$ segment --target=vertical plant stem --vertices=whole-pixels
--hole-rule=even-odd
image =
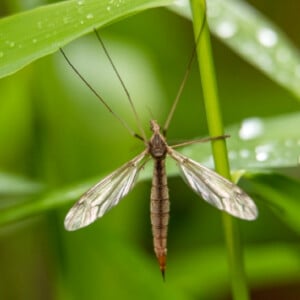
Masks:
[[[218,98],[217,89],[211,47],[209,31],[207,23],[205,23],[197,48],[197,55],[203,91],[207,120],[210,136],[219,136],[224,134],[221,112]],[[238,227],[235,219],[223,212],[223,223],[225,235],[231,279],[231,283],[233,299],[238,300],[249,300],[249,295],[244,268],[244,263]],[[215,164],[216,171],[226,178],[230,179],[230,171],[225,140],[220,139],[212,142],[212,148]],[[206,5],[204,0],[190,0],[192,10],[195,39],[197,41],[201,26],[205,16]]]

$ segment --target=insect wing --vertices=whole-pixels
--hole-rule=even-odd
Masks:
[[[258,212],[255,204],[251,198],[241,189],[236,185],[218,174],[195,161],[188,158],[173,150],[169,153],[171,157],[176,160],[181,171],[183,177],[190,187],[206,201],[221,210],[223,210],[236,217],[247,220],[253,220],[257,218]]]
[[[73,207],[69,211],[65,219],[64,225],[67,230],[72,231],[86,226],[95,221],[96,219],[101,217],[114,206],[118,204],[121,199],[127,195],[130,190],[134,187],[140,170],[145,163],[146,152],[145,151],[106,177],[87,191]]]

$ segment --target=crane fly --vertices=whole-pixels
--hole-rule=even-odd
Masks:
[[[221,210],[223,210],[236,217],[246,220],[254,220],[257,216],[257,209],[252,199],[243,191],[238,186],[197,162],[181,154],[168,145],[165,138],[160,132],[160,128],[155,120],[151,120],[150,123],[153,134],[146,148],[143,152],[121,167],[106,177],[86,192],[68,213],[65,219],[65,229],[72,231],[87,226],[102,216],[125,197],[134,186],[137,180],[140,171],[151,156],[154,162],[154,167],[151,192],[151,220],[154,246],[154,250],[160,265],[161,272],[164,274],[166,266],[167,244],[167,234],[169,219],[169,196],[165,166],[165,160],[167,155],[176,161],[183,177],[189,186],[206,201]]]
[[[120,202],[132,189],[136,183],[140,172],[148,161],[152,158],[154,163],[150,201],[151,222],[153,238],[154,251],[159,263],[161,272],[164,277],[166,267],[167,247],[167,236],[170,207],[165,162],[167,156],[176,161],[181,174],[189,187],[206,201],[217,208],[241,219],[248,220],[254,220],[258,214],[256,206],[252,199],[241,189],[236,185],[208,168],[174,150],[179,145],[169,146],[166,140],[165,133],[182,91],[183,86],[188,76],[194,53],[189,62],[185,75],[162,132],[156,120],[150,120],[150,126],[152,133],[151,139],[147,140],[144,132],[140,125],[141,135],[135,134],[123,120],[115,114],[103,99],[88,83],[69,60],[61,48],[62,54],[75,72],[94,93],[112,114],[136,137],[144,141],[146,149],[141,153],[103,179],[83,194],[79,200],[69,211],[65,219],[64,225],[67,230],[73,231],[89,225],[97,219],[101,217]],[[138,124],[140,124],[135,108],[128,92],[97,31],[95,32],[125,91]],[[212,137],[208,140],[220,139],[227,136]]]

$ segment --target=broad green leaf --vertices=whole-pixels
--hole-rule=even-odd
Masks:
[[[23,177],[12,175],[11,175],[4,173],[0,173],[0,195],[3,196],[9,195],[10,196],[14,196],[18,195],[22,196],[26,195],[35,194],[41,191],[43,187],[42,184],[35,182]]]
[[[44,212],[60,207],[75,200],[91,186],[87,184],[81,184],[75,186],[51,192],[45,193],[41,193],[39,190],[35,195],[35,197],[24,202],[18,205],[13,205],[7,208],[2,210],[0,214],[0,225],[7,224],[19,220]]]
[[[225,129],[225,133],[231,135],[227,140],[229,158],[232,170],[237,170],[256,171],[260,169],[264,169],[290,167],[298,166],[298,158],[300,154],[300,131],[294,129],[299,127],[300,113],[294,113],[277,117],[267,118],[252,118],[243,120],[241,124],[232,126]],[[210,155],[211,151],[209,143],[202,144],[196,143],[182,149],[182,153],[194,159],[203,163],[209,167],[213,168],[213,161]]]
[[[73,0],[46,6],[0,20],[0,77],[11,74],[33,61],[56,51],[61,47],[73,40],[97,28],[101,27],[146,9],[170,4],[174,2],[170,0],[158,0],[148,1],[144,0],[124,1]],[[299,97],[300,93],[299,83],[300,75],[300,53],[280,29],[260,13],[248,4],[240,0],[211,0],[207,1],[208,9],[208,19],[212,32],[246,60],[257,67],[269,77]],[[184,2],[177,2],[178,6],[171,6],[177,12],[190,18],[188,1]]]
[[[253,174],[247,176],[247,185],[253,192],[255,194],[259,195],[262,200],[261,203],[268,207],[286,224],[292,228],[296,232],[300,233],[300,220],[299,216],[300,208],[299,193],[300,181],[295,179],[289,178],[285,176],[278,174],[271,173],[269,174]]]
[[[72,0],[50,5],[44,6],[22,13],[4,18],[0,22],[0,78],[13,73],[39,58],[52,53],[56,51],[71,41],[97,28],[104,26],[131,15],[150,8],[167,5],[173,2],[173,0],[133,0],[129,1],[125,0],[120,1],[102,0]]]
[[[207,0],[208,14],[208,20],[211,31],[234,51],[244,58],[247,61],[259,69],[273,80],[294,94],[300,99],[300,52],[292,43],[283,31],[271,21],[254,8],[244,1],[240,0]],[[190,19],[191,15],[188,3],[185,2],[186,5],[171,7],[178,13]]]

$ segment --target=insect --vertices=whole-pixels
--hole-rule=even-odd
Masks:
[[[183,86],[181,86],[178,93],[162,133],[156,120],[150,120],[150,126],[152,133],[151,139],[147,140],[144,132],[140,125],[141,136],[133,133],[131,129],[128,130],[135,136],[144,141],[145,145],[145,150],[128,162],[110,174],[88,190],[70,210],[65,219],[65,228],[70,231],[77,230],[90,224],[101,217],[120,202],[132,189],[136,183],[140,172],[148,161],[152,158],[154,166],[153,171],[150,206],[154,251],[158,260],[163,278],[165,274],[167,253],[167,236],[170,206],[165,163],[167,157],[175,160],[181,172],[183,178],[191,189],[212,205],[236,217],[246,220],[254,220],[258,214],[256,206],[252,199],[242,190],[238,186],[197,162],[177,152],[174,148],[181,145],[176,145],[172,147],[167,144],[165,133],[178,100]],[[128,96],[129,101],[137,120],[137,123],[140,124],[135,108],[129,94],[104,45],[97,32],[95,31],[99,40],[119,79]],[[124,121],[113,113],[110,108],[98,94],[92,88],[92,90],[108,109],[112,113],[127,127]],[[73,69],[84,81],[91,88],[90,86],[70,62],[62,50],[61,50],[67,61]],[[182,83],[183,85],[187,77],[188,67]],[[215,139],[224,138],[223,136],[209,139]],[[188,64],[191,64],[192,58]]]

